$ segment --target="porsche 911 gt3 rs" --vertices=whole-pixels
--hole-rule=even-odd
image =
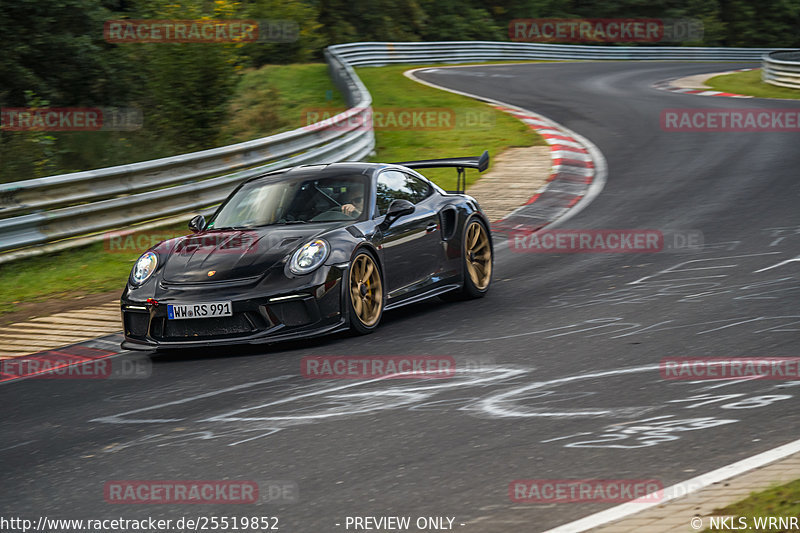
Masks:
[[[487,169],[489,157],[486,151],[482,156],[386,164],[353,162],[301,166],[260,175],[239,185],[207,221],[199,214],[189,224],[192,235],[164,241],[143,254],[134,265],[121,299],[125,349],[164,349],[214,345],[269,342],[320,335],[350,328],[361,335],[375,330],[385,311],[437,295],[449,300],[485,296],[492,280],[493,246],[488,220],[474,199],[463,193],[464,168]],[[446,192],[415,170],[450,166],[458,170],[459,191]]]

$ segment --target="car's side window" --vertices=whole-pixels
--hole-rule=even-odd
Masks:
[[[418,203],[425,199],[432,193],[432,189],[428,183],[414,176],[407,174],[407,186],[414,192],[415,198],[411,203]]]
[[[385,214],[392,201],[398,199],[404,199],[409,201],[414,204],[418,203],[426,198],[431,192],[429,184],[420,179],[402,172],[393,170],[389,170],[381,173],[377,179],[376,200],[377,210],[379,215]]]

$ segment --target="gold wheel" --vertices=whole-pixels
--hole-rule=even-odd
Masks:
[[[475,288],[482,291],[488,287],[491,278],[492,264],[491,248],[486,230],[482,224],[477,221],[473,221],[469,226],[466,233],[465,250],[465,257],[468,274]]]
[[[383,300],[382,284],[377,265],[368,254],[362,253],[356,257],[350,270],[349,289],[352,308],[360,322],[367,327],[371,327],[377,323],[381,315]]]

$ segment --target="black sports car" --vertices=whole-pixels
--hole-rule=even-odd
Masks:
[[[493,247],[488,221],[475,200],[463,193],[464,168],[484,170],[490,158],[486,152],[481,157],[442,159],[391,164],[345,163],[303,166],[264,174],[244,182],[223,202],[208,222],[198,214],[188,225],[195,234],[165,241],[143,253],[133,268],[121,299],[125,338],[123,349],[162,349],[240,343],[260,343],[319,335],[350,328],[361,334],[374,331],[384,311],[437,295],[449,299],[481,297],[488,291],[492,275]],[[413,169],[453,166],[458,172],[458,191],[447,193]]]

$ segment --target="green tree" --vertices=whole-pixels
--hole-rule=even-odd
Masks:
[[[25,106],[25,91],[32,91],[57,106],[100,105],[118,103],[127,93],[124,75],[124,58],[102,39],[103,21],[110,17],[110,12],[97,0],[15,0],[3,3],[0,13],[0,33],[3,37],[0,53],[0,103],[4,106]]]
[[[265,64],[279,64],[304,62],[321,57],[321,51],[328,43],[318,18],[318,10],[312,5],[302,2],[279,0],[255,0],[243,6],[240,11],[242,18],[260,21],[276,21],[279,28],[285,25],[290,28],[294,25],[296,39],[283,42],[260,41],[255,43],[245,43],[238,49],[245,65],[255,67],[259,67]],[[293,32],[288,31],[285,35],[290,36]]]
[[[503,11],[484,5],[480,2],[464,2],[457,0],[424,0],[422,6],[425,13],[425,23],[421,33],[422,40],[508,40],[507,23],[499,22],[495,18]]]
[[[800,0],[762,0],[752,3],[741,0],[721,0],[721,11],[720,18],[726,29],[725,35],[720,44],[727,46],[800,47]]]
[[[131,43],[119,45],[126,50],[134,65],[135,87],[138,102],[143,109],[145,126],[153,131],[158,138],[173,139],[173,149],[182,151],[208,148],[212,145],[226,110],[226,106],[236,82],[238,65],[237,43]],[[235,4],[222,0],[215,2],[213,11],[206,11],[206,4],[198,1],[167,5],[151,0],[142,0],[136,4],[138,17],[148,19],[174,19],[183,20],[207,18],[219,19],[232,18],[235,13]]]

